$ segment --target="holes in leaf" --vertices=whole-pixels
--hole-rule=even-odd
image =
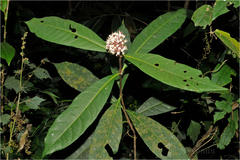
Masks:
[[[184,69],[184,73],[187,73],[186,69],[185,71]]]
[[[76,34],[74,38],[77,39],[78,37]]]
[[[114,155],[112,150],[109,144],[107,144],[106,143],[105,148],[108,153],[110,157],[113,157]]]
[[[189,84],[186,84],[186,86],[189,86]]]
[[[160,65],[156,63],[156,64],[153,65],[158,66]]]
[[[198,77],[202,78],[204,76],[200,75]]]
[[[76,29],[71,27],[71,23],[69,26],[69,28],[72,32],[76,32]]]
[[[45,21],[42,20],[39,22],[43,23]]]
[[[200,84],[196,83],[197,86]]]
[[[194,77],[190,77],[191,81],[193,78]]]
[[[167,156],[169,149],[167,148],[160,142],[159,144],[158,142],[158,148],[161,149],[162,149],[162,154],[163,156]]]
[[[185,79],[182,81],[187,82],[187,80]]]

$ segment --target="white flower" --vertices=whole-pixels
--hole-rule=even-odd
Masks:
[[[115,32],[108,36],[106,43],[106,50],[108,50],[108,52],[114,55],[118,56],[126,54],[124,52],[126,49],[127,51],[127,47],[125,43],[128,41],[125,39],[125,35],[120,31],[116,32]]]

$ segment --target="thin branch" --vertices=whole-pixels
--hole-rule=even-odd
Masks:
[[[120,54],[119,59],[119,77],[120,75],[119,88],[120,88],[119,95],[121,101],[122,107],[122,109],[124,113],[126,119],[129,125],[131,130],[132,130],[133,134],[134,152],[134,160],[136,160],[137,159],[136,154],[136,133],[134,128],[128,115],[126,111],[126,109],[123,98],[122,89],[122,73],[123,75],[122,70],[122,57]]]

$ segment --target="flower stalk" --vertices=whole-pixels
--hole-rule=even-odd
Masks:
[[[123,75],[122,71],[123,73],[122,68],[122,55],[120,55],[119,58],[119,78],[120,76],[119,84],[120,92],[119,90],[119,95],[122,107],[122,110],[124,114],[128,124],[129,124],[129,126],[132,131],[133,135],[133,139],[134,159],[135,160],[137,159],[136,154],[136,133],[132,123],[126,111],[126,109],[123,98],[122,89],[122,81]]]

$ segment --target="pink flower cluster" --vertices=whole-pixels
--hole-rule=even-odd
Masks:
[[[125,35],[120,31],[116,32],[115,32],[108,36],[106,43],[106,48],[108,51],[109,52],[114,55],[118,56],[126,54],[124,52],[126,49],[127,51],[127,46],[124,44],[128,41],[125,39]]]

